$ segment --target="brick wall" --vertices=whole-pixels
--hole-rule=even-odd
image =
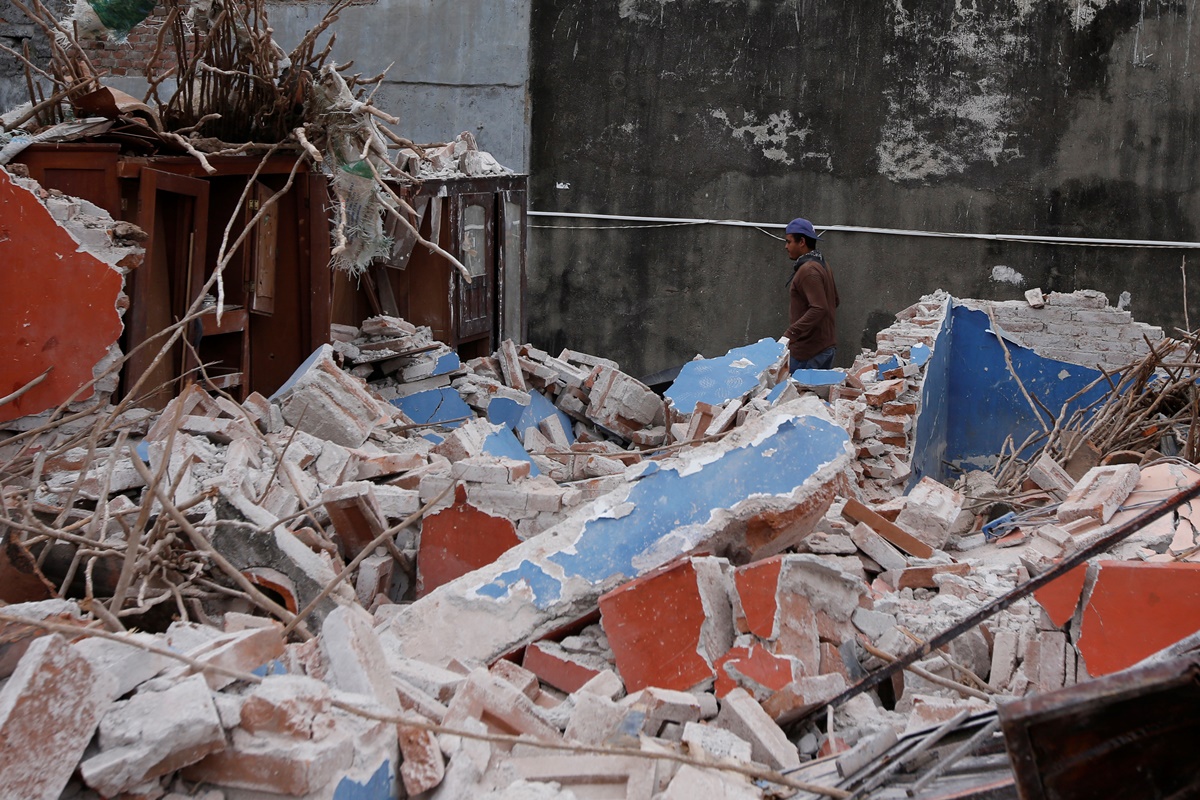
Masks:
[[[96,69],[103,74],[121,77],[145,77],[145,69],[153,53],[160,29],[167,17],[168,9],[163,5],[158,5],[149,17],[131,31],[126,41],[120,43],[109,41],[90,41],[84,43],[84,48]],[[174,48],[169,31],[165,38],[163,49],[154,71],[159,74],[175,65]]]
[[[1134,321],[1130,313],[1110,306],[1104,293],[1092,290],[1081,290],[1073,293],[1051,293],[1046,296],[1044,308],[1034,308],[1024,301],[1009,301],[985,303],[978,301],[962,301],[968,306],[982,310],[990,308],[996,323],[1004,332],[1007,339],[1034,351],[1043,357],[1094,368],[1098,364],[1108,369],[1123,367],[1144,357],[1150,350],[1147,341],[1156,343],[1164,338],[1162,328]]]

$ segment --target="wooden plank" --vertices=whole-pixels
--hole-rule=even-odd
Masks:
[[[934,554],[931,547],[853,498],[848,498],[842,512],[844,516],[852,521],[864,523],[904,552],[919,558],[929,558]]]
[[[971,570],[970,565],[963,563],[948,564],[912,567],[908,567],[900,572],[896,589],[911,588],[936,588],[937,584],[934,580],[934,576],[940,574],[951,574],[961,576],[969,574]]]
[[[251,273],[251,287],[252,293],[248,303],[251,311],[262,314],[272,314],[275,308],[276,284],[276,272],[278,256],[278,245],[279,205],[267,210],[257,224],[253,234],[253,243]],[[272,190],[261,182],[256,181],[253,189],[254,209],[247,221],[262,208],[273,194]]]

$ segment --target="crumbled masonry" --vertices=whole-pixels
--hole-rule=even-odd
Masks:
[[[1183,394],[1194,342],[1165,339],[1087,291],[1012,302],[957,301],[939,292],[907,308],[848,369],[786,376],[786,348],[769,339],[689,364],[664,398],[605,358],[504,341],[493,355],[464,362],[426,328],[386,315],[340,326],[274,395],[237,401],[190,385],[158,413],[89,419],[0,442],[0,798],[224,799],[583,798],[813,797],[841,785],[907,735],[992,712],[1005,699],[1050,692],[1124,669],[1200,629],[1200,505],[1188,503],[921,660],[895,679],[824,714],[809,714],[852,684],[1171,494],[1200,482]],[[1098,363],[1131,381],[1084,415],[1065,408],[1054,430],[1021,393],[1071,389]],[[992,440],[955,436],[983,372],[1012,440],[989,454],[971,449]],[[1063,318],[1090,327],[1077,340],[1053,332]],[[956,336],[972,349],[971,360],[954,353]]]

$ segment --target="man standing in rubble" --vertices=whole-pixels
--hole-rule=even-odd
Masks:
[[[789,282],[789,324],[783,339],[790,352],[789,367],[790,373],[802,369],[832,369],[836,348],[835,316],[839,301],[834,277],[823,256],[817,249],[819,237],[810,221],[801,217],[790,221],[785,230],[785,244],[789,257],[794,260],[792,277]]]

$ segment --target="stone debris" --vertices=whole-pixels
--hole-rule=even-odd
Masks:
[[[946,387],[940,335],[959,306],[937,294],[909,307],[848,370],[787,380],[785,348],[767,339],[713,365],[693,361],[687,385],[664,398],[608,360],[565,349],[557,355],[506,340],[492,355],[464,362],[426,329],[389,316],[341,326],[271,399],[254,394],[241,403],[190,387],[158,413],[81,444],[77,431],[54,430],[0,445],[5,472],[0,570],[35,578],[0,584],[0,797],[304,798],[615,797],[791,797],[777,773],[837,757],[842,770],[911,732],[994,707],[997,700],[1059,689],[1130,665],[1200,628],[1200,509],[1187,503],[920,660],[900,676],[823,714],[813,714],[854,683],[1200,478],[1190,462],[1150,457],[1094,465],[1072,478],[1071,458],[1100,429],[1062,425],[1075,449],[1007,450],[991,472],[965,470],[956,481],[937,481],[922,456],[926,406]],[[1113,314],[1090,293],[1049,294],[1044,301],[990,305],[1005,334],[1049,335],[1024,319],[1071,309],[1074,322],[1100,325]],[[702,378],[710,367],[740,378],[705,396]],[[1183,432],[1167,419],[1144,453]],[[1109,336],[1132,343],[1119,324]]]

